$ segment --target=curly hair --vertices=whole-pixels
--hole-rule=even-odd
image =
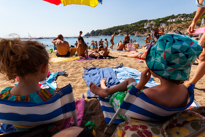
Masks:
[[[22,41],[19,39],[1,39],[0,42],[0,73],[1,73],[5,74],[8,78],[9,80],[13,80],[17,77],[15,76],[25,76],[28,74],[36,73],[37,72],[39,67],[44,64],[48,64],[49,60],[49,57],[47,52],[44,46],[38,42],[36,41],[29,41],[31,40],[26,41]]]

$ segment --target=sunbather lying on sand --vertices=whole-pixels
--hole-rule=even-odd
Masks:
[[[98,50],[94,49],[93,52],[92,50],[89,56],[92,58],[99,58],[108,57],[109,53],[110,53],[107,47],[108,46],[104,47],[101,45]]]
[[[115,100],[115,106],[117,101],[118,109],[122,101],[118,99],[125,92],[118,92],[121,91],[128,91],[134,85],[138,90],[142,90],[147,82],[149,81],[151,74],[155,77],[160,79],[160,85],[146,89],[143,91],[146,96],[157,104],[166,108],[171,109],[180,108],[184,108],[188,106],[187,104],[190,102],[189,97],[189,90],[182,83],[189,78],[191,66],[194,59],[198,57],[202,50],[201,46],[197,42],[193,40],[188,37],[186,37],[179,35],[169,35],[165,35],[160,37],[157,44],[150,49],[147,54],[146,61],[148,68],[141,73],[141,79],[138,84],[132,77],[115,86],[108,89],[105,84],[107,79],[101,79],[101,88],[92,83],[90,84],[90,88],[92,92],[101,97],[108,97],[110,94],[110,100]],[[173,52],[169,49],[177,44],[178,46],[178,52]],[[187,50],[185,52],[183,45],[178,45],[178,39],[181,43],[186,42],[186,46]],[[197,48],[192,48],[192,46],[189,46],[192,41]],[[180,63],[182,60],[189,64]],[[190,53],[193,49],[195,52]],[[172,55],[172,57],[167,57]],[[159,49],[161,50],[156,50]]]
[[[97,59],[98,57],[99,59],[99,54],[97,50],[98,49],[95,49],[91,51],[90,50],[89,57]]]
[[[109,53],[110,53],[107,46],[105,47],[100,51],[99,52],[100,56],[103,57],[108,57]]]
[[[121,54],[119,55],[125,57],[136,58],[145,59],[146,57],[147,52],[132,52],[128,54]]]

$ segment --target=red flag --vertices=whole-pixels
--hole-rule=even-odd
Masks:
[[[43,0],[53,4],[57,5],[61,4],[61,0]]]

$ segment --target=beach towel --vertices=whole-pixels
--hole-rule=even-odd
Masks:
[[[77,56],[67,58],[63,57],[58,57],[56,56],[52,58],[51,57],[50,62],[54,63],[63,62],[73,61],[77,59],[78,59],[82,58],[79,56],[75,57]]]
[[[84,113],[85,100],[83,97],[82,99],[76,100],[75,103],[77,114],[77,118],[78,126],[80,126],[81,125]],[[72,116],[71,118],[67,118],[65,122],[64,123],[63,129],[65,129],[71,126],[74,126],[75,122],[74,124],[74,120]]]
[[[56,91],[57,86],[57,82],[56,81],[58,76],[67,76],[67,73],[64,71],[59,71],[55,73],[50,73],[49,75],[44,81],[40,82],[39,81],[39,85],[42,89],[46,89],[51,88]],[[19,84],[18,83],[18,82],[14,84],[15,85]]]
[[[91,82],[98,86],[100,86],[100,83],[101,79],[105,78],[107,79],[106,86],[108,87],[113,86],[119,84],[119,81],[116,76],[115,73],[111,67],[105,68],[103,68],[101,69],[96,67],[92,67],[88,69],[84,69],[83,79],[86,81],[86,85],[89,86]],[[92,98],[96,97],[95,94],[94,94],[89,90],[91,89],[88,89],[87,94],[87,98]]]
[[[141,72],[135,69],[134,69],[127,67],[121,67],[123,68],[114,69],[114,72],[115,70],[117,74],[117,78],[118,78],[120,82],[122,82],[127,79],[130,78],[134,78],[138,84],[139,80],[140,81]],[[155,78],[151,77],[147,84],[144,86],[149,87],[151,87],[159,85],[159,83],[155,83],[154,80],[154,79]]]
[[[112,51],[119,52],[126,52],[124,50],[120,51],[120,50],[113,49]]]
[[[197,35],[205,33],[205,27],[201,28],[200,28],[194,31],[192,34]]]
[[[143,58],[135,58],[139,60],[145,61],[145,59]]]
[[[87,57],[89,58],[82,57],[81,58],[76,60],[77,61],[84,61],[97,60],[102,60],[106,59],[106,57],[95,59],[96,58]],[[108,56],[108,59],[114,59],[118,57]]]

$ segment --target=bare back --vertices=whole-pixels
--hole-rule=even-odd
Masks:
[[[79,43],[77,47],[77,55],[80,56],[85,56],[85,54],[87,50],[87,46],[85,44]]]
[[[114,40],[114,33],[111,37],[111,40]]]
[[[151,100],[158,104],[168,108],[182,108],[186,106],[188,104],[189,100],[189,96],[188,89],[182,84],[179,85],[167,87],[161,85],[146,89],[144,92]]]
[[[129,36],[125,36],[124,39],[124,41],[129,42],[130,41],[130,37]]]
[[[57,40],[53,41],[55,42],[51,41],[56,45],[57,49],[59,55],[66,55],[69,51],[70,53],[69,43],[67,41],[59,40]]]

